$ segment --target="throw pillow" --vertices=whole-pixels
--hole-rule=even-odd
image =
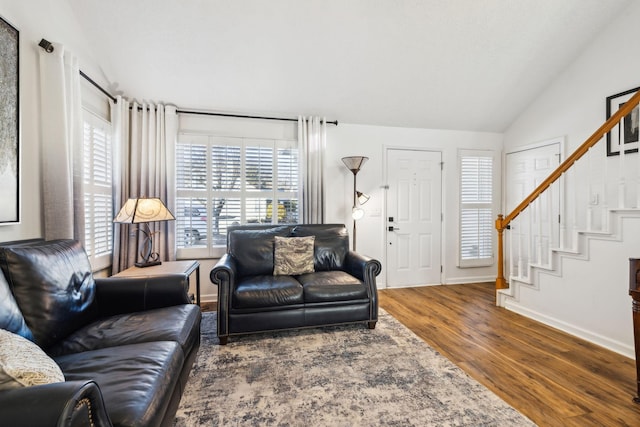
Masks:
[[[0,328],[0,390],[4,390],[65,381],[64,375],[57,364],[49,357],[34,343],[21,336],[12,333]]]
[[[276,236],[274,243],[274,275],[299,275],[314,272],[314,244],[315,236],[301,237],[282,237]]]

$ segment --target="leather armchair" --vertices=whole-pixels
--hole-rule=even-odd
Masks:
[[[144,426],[172,425],[185,386],[200,345],[201,308],[189,302],[187,275],[133,277],[93,278],[87,256],[80,244],[74,240],[37,241],[0,244],[0,328],[31,340],[57,364],[64,376],[65,382],[0,390],[0,426],[87,426],[135,425]]]

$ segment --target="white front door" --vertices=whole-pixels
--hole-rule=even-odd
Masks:
[[[387,287],[401,287],[434,284],[441,284],[441,232],[442,224],[441,177],[442,173],[440,152],[417,150],[387,149],[386,175],[388,184],[387,201],[386,241],[387,253]]]

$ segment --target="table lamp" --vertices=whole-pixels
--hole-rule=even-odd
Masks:
[[[141,262],[135,262],[135,267],[147,267],[161,264],[159,257],[159,253],[153,251],[152,231],[147,223],[151,222],[175,220],[174,216],[159,198],[129,198],[118,213],[114,220],[115,223],[134,224],[143,224],[143,226],[139,226],[138,230],[143,233],[144,238],[140,246],[140,252]]]

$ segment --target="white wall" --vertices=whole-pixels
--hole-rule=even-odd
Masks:
[[[640,39],[640,2],[632,2],[628,9],[610,24],[588,47],[539,97],[510,127],[505,133],[505,150],[559,136],[566,136],[568,153],[570,153],[590,136],[605,120],[605,97],[640,86],[640,56],[635,53],[636,40]],[[597,275],[589,274],[586,268],[581,275],[578,268],[578,275],[561,277],[562,287],[555,286],[552,279],[547,286],[541,275],[540,289],[535,297],[528,291],[521,294],[519,304],[522,308],[547,319],[558,326],[563,324],[575,331],[583,331],[582,336],[600,336],[617,340],[632,347],[630,298],[618,295],[607,296],[612,293],[624,293],[626,286],[618,284],[612,286]],[[613,260],[602,265],[603,270],[613,272],[609,277],[626,282],[625,275],[615,274],[621,271],[627,271],[629,256],[640,257],[640,240],[634,239],[636,244],[614,245],[607,250],[618,252]],[[624,316],[610,316],[602,318],[600,322],[591,322],[595,308],[592,301],[597,301],[607,312],[619,312],[629,314]],[[586,181],[582,181],[568,191],[581,194],[585,192]],[[618,158],[608,158],[609,170],[615,171]],[[615,177],[611,174],[609,188],[615,187]],[[594,152],[604,158],[604,146]],[[590,257],[596,262],[600,256],[593,252]],[[628,157],[637,162],[637,153]]]
[[[357,222],[357,251],[380,260],[383,264],[383,271],[378,278],[379,287],[386,286],[384,266],[385,262],[385,206],[384,153],[386,148],[394,147],[427,149],[441,152],[444,163],[443,184],[443,211],[444,215],[442,260],[444,268],[443,282],[448,284],[495,280],[496,274],[495,266],[479,268],[460,268],[456,267],[458,252],[458,191],[459,185],[457,167],[458,149],[466,148],[494,150],[500,152],[502,148],[502,134],[488,133],[356,125],[340,123],[337,127],[329,125],[327,147],[325,155],[326,171],[326,222],[345,223],[351,230],[352,222],[351,218],[353,175],[344,165],[340,158],[347,156],[358,155],[368,156],[369,160],[357,175],[358,190],[370,195],[371,199],[363,207],[366,216]],[[498,185],[496,197],[501,198]],[[495,168],[502,169],[499,163]]]
[[[53,0],[30,0],[26,1],[0,0],[0,15],[20,31],[20,82],[21,156],[21,201],[22,211],[20,224],[0,226],[0,241],[5,241],[41,237],[43,233],[41,205],[40,146],[39,76],[38,69],[38,43],[43,38],[53,42],[60,42],[75,53],[80,59],[81,68],[89,74],[96,69],[89,46],[84,43],[84,37],[67,3]]]

